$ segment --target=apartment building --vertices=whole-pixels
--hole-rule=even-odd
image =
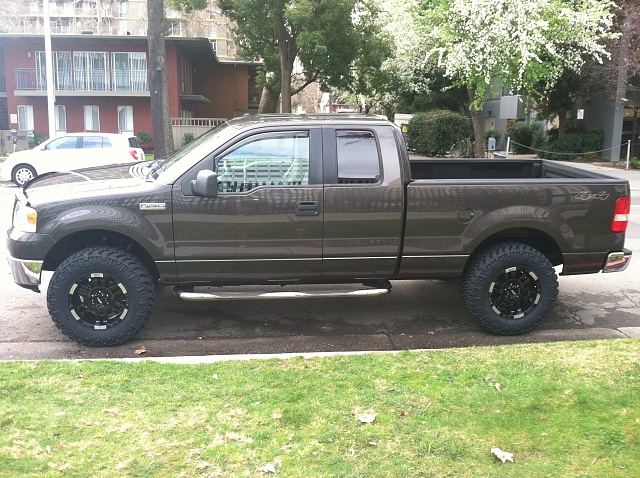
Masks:
[[[149,69],[147,37],[129,35],[121,36],[87,34],[75,35],[52,35],[53,76],[55,100],[55,125],[57,133],[87,131],[136,134],[140,131],[152,132],[148,67]],[[255,88],[256,65],[243,62],[219,61],[208,38],[167,37],[166,42],[166,57],[169,80],[169,102],[171,119],[183,126],[190,119],[209,120],[227,118],[257,110],[260,91]],[[0,130],[14,129],[48,133],[47,80],[44,47],[44,36],[36,34],[0,34]],[[180,147],[180,136],[173,139],[176,147]],[[213,125],[205,122],[202,129]]]
[[[92,33],[96,35],[137,36],[147,36],[147,0],[132,0],[121,2],[117,0],[57,0],[49,2],[52,34],[73,34]],[[207,8],[189,13],[166,9],[169,37],[208,38],[220,61],[234,61],[238,60],[231,22],[224,16],[214,0],[209,0]],[[42,1],[24,0],[0,0],[3,14],[0,18],[0,31],[9,33],[36,34],[44,34],[44,14]]]

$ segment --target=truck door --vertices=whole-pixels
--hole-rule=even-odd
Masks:
[[[245,283],[270,282],[292,282],[321,276],[322,268],[323,187],[322,182],[322,144],[320,128],[263,131],[249,135],[215,155],[211,164],[217,172],[218,197],[206,198],[196,196],[184,185],[174,188],[174,231],[177,272],[180,282],[215,281]]]
[[[400,161],[392,127],[357,128],[332,126],[323,128],[324,146],[324,173],[325,181],[324,206],[323,276],[337,278],[388,278],[392,276],[398,263],[403,229],[403,212],[404,188],[401,177]]]

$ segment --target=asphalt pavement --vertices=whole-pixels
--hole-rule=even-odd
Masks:
[[[640,171],[615,169],[598,165],[579,165],[630,180],[632,192],[632,217],[625,246],[634,251],[635,256],[627,270],[622,273],[561,277],[558,303],[552,315],[539,329],[522,336],[504,337],[491,335],[478,328],[463,308],[457,282],[433,281],[395,281],[391,295],[373,298],[229,301],[214,303],[188,303],[176,298],[169,289],[163,289],[159,294],[149,323],[133,341],[116,347],[94,348],[81,346],[67,339],[57,330],[48,316],[45,297],[19,287],[13,283],[5,258],[5,247],[0,250],[0,360],[29,359],[65,359],[144,358],[188,362],[280,356],[375,352],[559,341],[640,337]],[[18,189],[4,181],[0,186],[0,227],[4,232],[9,227],[13,196]]]

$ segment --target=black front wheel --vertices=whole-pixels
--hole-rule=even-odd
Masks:
[[[556,272],[547,257],[535,248],[519,243],[501,243],[485,249],[472,258],[463,278],[462,293],[464,304],[472,318],[490,332],[502,335],[515,335],[525,333],[540,325],[552,311],[557,299],[558,291],[558,284]]]
[[[81,344],[93,346],[107,346],[119,344],[128,340],[140,330],[148,320],[154,303],[154,286],[151,276],[143,264],[136,258],[122,250],[110,247],[91,247],[73,254],[62,263],[53,274],[48,290],[47,301],[49,312],[56,326],[69,338]]]

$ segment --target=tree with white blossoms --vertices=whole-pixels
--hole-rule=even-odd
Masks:
[[[613,2],[597,0],[421,0],[416,11],[417,20],[427,47],[427,54],[423,61],[431,62],[443,71],[445,75],[468,90],[470,112],[474,130],[476,157],[484,157],[484,132],[479,113],[493,88],[506,86],[514,93],[541,97],[550,92],[560,77],[567,71],[579,72],[586,60],[601,62],[608,54],[602,40],[612,37],[611,28],[613,16],[611,10]]]

